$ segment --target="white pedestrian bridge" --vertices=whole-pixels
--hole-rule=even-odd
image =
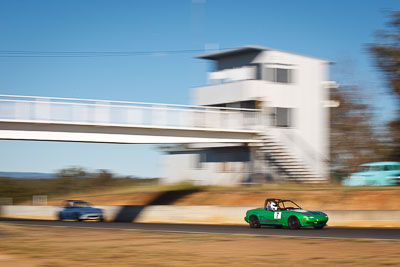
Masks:
[[[139,144],[209,143],[213,142],[226,143],[245,143],[258,142],[256,137],[264,123],[261,110],[181,105],[119,101],[49,97],[10,95],[0,95],[0,139],[7,140],[31,140],[54,141],[91,142]]]

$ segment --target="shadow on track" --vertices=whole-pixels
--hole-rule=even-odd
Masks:
[[[156,205],[169,205],[184,197],[189,195],[201,191],[198,189],[186,189],[184,190],[174,190],[166,191],[162,192],[153,199],[145,205],[130,205],[120,206],[122,207],[114,219],[115,222],[134,222],[135,220],[140,214],[147,206]]]

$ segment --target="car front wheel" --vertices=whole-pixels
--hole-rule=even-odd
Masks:
[[[84,221],[80,218],[81,214],[77,213],[76,213],[75,218],[77,221]]]
[[[260,228],[261,226],[261,225],[257,217],[258,216],[252,215],[249,220],[250,229],[251,228]]]
[[[295,216],[291,216],[290,218],[289,216],[288,224],[289,228],[293,230],[300,229],[301,225],[297,217]]]

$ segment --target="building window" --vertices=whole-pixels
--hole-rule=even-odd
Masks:
[[[264,67],[263,72],[261,76],[262,80],[281,83],[293,83],[293,74],[294,70],[292,69],[276,68]]]
[[[276,69],[276,82],[285,83],[290,83],[291,81],[291,70],[287,69]]]
[[[249,100],[247,101],[234,102],[219,104],[211,105],[209,106],[216,107],[223,107],[234,108],[251,109],[255,109],[260,107],[257,107],[256,102],[255,100]]]
[[[207,160],[207,156],[205,151],[199,151],[199,152],[194,154],[194,169],[202,169],[204,168],[204,164]]]
[[[273,118],[273,125],[277,127],[293,127],[293,109],[291,108],[280,108],[278,107],[274,109]]]

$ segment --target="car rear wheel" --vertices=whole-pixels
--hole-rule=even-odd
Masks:
[[[261,225],[257,217],[258,216],[252,215],[249,220],[250,229],[251,228],[260,228],[261,226]]]
[[[300,229],[301,225],[297,217],[295,216],[290,216],[288,220],[288,224],[289,228],[293,230]]]

